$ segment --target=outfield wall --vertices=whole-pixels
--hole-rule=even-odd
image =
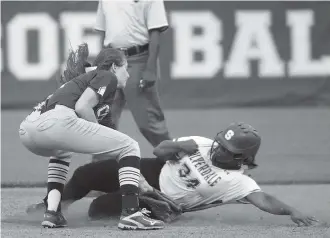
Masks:
[[[211,108],[245,106],[311,106],[330,105],[330,2],[260,2],[182,1],[165,1],[170,28],[163,36],[161,46],[161,92],[163,107],[168,108]],[[1,1],[2,35],[1,46],[2,108],[29,107],[53,91],[56,87],[54,76],[71,46],[75,47],[82,42],[87,42],[90,47],[91,61],[100,49],[99,39],[92,31],[98,1],[64,2]]]

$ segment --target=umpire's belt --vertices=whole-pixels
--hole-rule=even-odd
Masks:
[[[127,47],[117,48],[119,50],[123,52],[127,56],[133,56],[144,52],[148,50],[149,48],[149,44],[144,44],[146,45],[136,45],[131,47]]]

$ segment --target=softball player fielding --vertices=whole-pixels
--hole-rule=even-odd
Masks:
[[[24,146],[34,154],[50,158],[48,167],[47,196],[47,206],[42,223],[43,227],[51,228],[67,226],[67,222],[61,211],[61,199],[69,168],[72,152],[88,154],[104,154],[109,159],[118,160],[119,166],[118,177],[122,199],[121,219],[118,225],[119,229],[162,229],[165,224],[161,221],[151,219],[140,211],[138,197],[140,178],[140,149],[138,143],[125,134],[99,124],[94,111],[101,102],[111,100],[117,88],[124,88],[129,76],[127,70],[127,60],[122,51],[107,48],[102,50],[96,58],[97,68],[87,73],[82,74],[66,82],[44,101],[34,108],[33,112],[21,123],[19,130],[20,139]]]

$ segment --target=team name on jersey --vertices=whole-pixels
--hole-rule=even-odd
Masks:
[[[208,165],[203,157],[199,151],[197,151],[197,152],[189,157],[190,160],[196,169],[203,177],[206,182],[212,187],[218,183],[221,179],[221,177]]]

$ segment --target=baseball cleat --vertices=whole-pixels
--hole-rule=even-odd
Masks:
[[[151,212],[144,208],[144,209],[141,210],[129,215],[121,216],[118,226],[119,229],[124,230],[155,230],[164,228],[164,222],[154,219],[151,218],[147,215]]]
[[[41,214],[45,212],[46,210],[46,204],[44,202],[40,202],[40,203],[29,205],[26,210],[26,213],[29,214],[39,214],[39,213]]]
[[[47,210],[44,215],[44,221],[40,224],[45,228],[56,228],[65,227],[67,226],[67,222],[62,213],[60,212],[56,212]]]

